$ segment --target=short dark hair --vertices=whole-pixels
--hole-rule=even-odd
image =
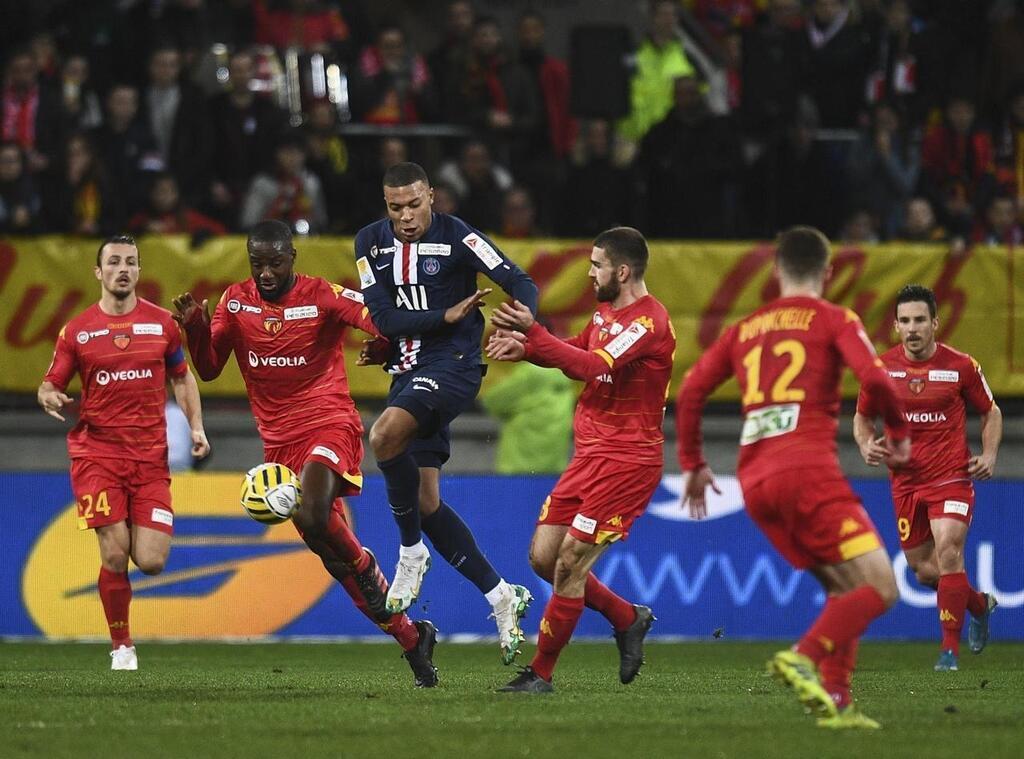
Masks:
[[[262,242],[275,244],[284,243],[291,249],[293,237],[291,226],[281,221],[274,219],[266,219],[254,225],[248,235],[247,243]]]
[[[779,235],[776,250],[776,260],[781,270],[787,275],[797,280],[805,280],[809,277],[823,273],[827,267],[830,255],[830,246],[827,237],[818,229],[808,226],[793,226]]]
[[[894,309],[894,315],[900,304],[911,302],[924,302],[928,307],[931,318],[935,319],[937,311],[937,303],[934,293],[930,288],[917,284],[910,284],[903,287],[897,294]]]
[[[403,187],[413,184],[419,180],[430,186],[429,179],[424,169],[418,164],[410,162],[403,162],[394,165],[386,170],[383,179],[383,186],[388,187]]]
[[[631,267],[633,280],[639,280],[643,279],[649,257],[648,247],[645,238],[637,229],[625,226],[619,226],[601,232],[594,240],[593,246],[604,250],[615,265],[627,264]]]
[[[133,236],[128,234],[119,234],[108,237],[102,241],[97,251],[96,258],[96,267],[101,266],[102,254],[105,247],[111,244],[124,244],[134,246],[138,252],[138,246]],[[139,254],[139,261],[141,261],[141,255]]]

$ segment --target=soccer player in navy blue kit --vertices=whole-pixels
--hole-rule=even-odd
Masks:
[[[477,274],[484,274],[536,314],[539,290],[527,274],[498,250],[483,234],[456,217],[432,212],[433,192],[424,169],[415,163],[400,163],[387,170],[382,181],[388,217],[361,229],[355,238],[355,252],[362,291],[375,325],[390,341],[391,351],[383,365],[393,377],[386,408],[370,430],[370,443],[386,484],[388,497],[401,537],[399,563],[387,596],[387,608],[395,613],[406,610],[416,600],[431,557],[422,539],[423,532],[446,560],[480,589],[491,605],[497,623],[503,663],[512,664],[524,639],[520,623],[532,599],[529,590],[502,580],[481,551],[469,529],[453,509],[439,498],[440,469],[450,456],[450,424],[477,396],[484,370],[480,349],[484,320],[478,309],[491,289],[477,289]]]

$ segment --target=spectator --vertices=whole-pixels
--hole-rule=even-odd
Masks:
[[[470,54],[463,69],[445,76],[447,91],[442,98],[446,105],[446,113],[459,122],[474,127],[484,134],[501,160],[508,161],[510,156],[517,158],[525,156],[529,150],[530,140],[540,122],[542,107],[536,96],[529,74],[518,62],[509,60],[505,51],[500,28],[493,17],[480,17],[476,22],[472,37]]]
[[[148,195],[148,205],[147,209],[133,216],[129,223],[129,230],[133,235],[152,234],[187,234],[193,237],[193,245],[198,245],[210,236],[224,235],[227,231],[223,225],[199,212],[185,206],[181,203],[177,183],[173,175],[169,173],[162,173],[154,177]]]
[[[476,19],[471,0],[451,0],[447,5],[445,19],[445,31],[443,39],[435,49],[428,55],[427,60],[438,93],[443,98],[448,86],[446,77],[465,70],[469,55],[471,38]],[[445,110],[449,105],[442,100],[441,107]]]
[[[358,218],[355,225],[357,229],[381,218],[385,210],[381,184],[384,173],[391,167],[409,160],[409,149],[406,141],[398,137],[382,138],[378,144],[375,159],[370,165],[364,166],[360,172],[357,195],[359,206]]]
[[[849,187],[849,206],[868,209],[880,222],[883,239],[890,239],[902,226],[901,214],[905,203],[916,187],[920,169],[920,147],[912,141],[901,126],[899,114],[891,104],[884,102],[875,105],[870,126],[851,149],[847,161],[847,179]]]
[[[457,216],[461,216],[458,196],[451,186],[442,182],[438,182],[434,186],[433,208],[434,212]]]
[[[472,225],[486,231],[492,231],[500,228],[501,218],[500,212],[503,195],[513,184],[512,175],[503,167],[494,163],[489,148],[482,140],[469,140],[463,147],[458,162],[447,162],[438,170],[438,179],[451,185],[458,195],[462,217]]]
[[[759,0],[693,0],[689,3],[694,17],[707,32],[716,40],[722,40],[733,31],[752,27],[755,21],[757,11],[760,4]]]
[[[36,174],[45,170],[50,166],[59,152],[63,137],[63,120],[59,96],[39,82],[35,58],[28,48],[14,50],[7,59],[4,72],[2,103],[0,110],[0,139],[18,144],[24,152],[26,167],[30,173]]]
[[[541,221],[544,226],[550,227],[554,221],[558,188],[564,184],[565,165],[576,136],[576,123],[569,111],[570,84],[568,67],[564,62],[547,54],[544,46],[545,36],[545,21],[537,11],[527,11],[520,18],[518,28],[519,62],[529,74],[535,98],[541,105],[538,120],[524,156],[514,156],[518,179],[538,202]]]
[[[12,142],[0,143],[0,234],[26,234],[38,231],[38,223],[40,211],[40,202],[31,176],[25,169],[25,161],[19,146]]]
[[[125,84],[114,84],[106,96],[106,117],[103,124],[91,135],[99,157],[106,169],[111,182],[127,205],[126,211],[130,214],[140,209],[144,197],[145,175],[150,172],[165,171],[166,167],[157,149],[155,140],[145,122],[139,118],[138,91],[133,86]]]
[[[848,215],[841,228],[839,238],[841,243],[845,245],[856,245],[873,244],[879,242],[879,225],[877,217],[870,211],[865,209],[857,209]]]
[[[255,73],[254,57],[247,49],[235,53],[229,58],[228,75],[228,90],[210,99],[209,113],[213,142],[212,182],[209,187],[212,206],[217,217],[231,224],[237,219],[243,197],[256,174],[267,169],[279,137],[287,127],[288,115],[267,97],[256,95],[252,86]]]
[[[563,234],[592,238],[601,231],[616,226],[629,225],[631,217],[631,179],[629,170],[614,163],[612,156],[612,125],[606,120],[593,120],[583,125],[573,164],[570,168],[563,194],[565,202],[559,232]]]
[[[910,242],[942,242],[948,240],[948,235],[945,229],[938,224],[935,213],[929,200],[921,195],[908,200],[905,207],[904,216],[904,225],[899,235],[899,239]]]
[[[174,47],[159,45],[152,51],[148,70],[149,82],[143,92],[142,103],[143,118],[155,138],[157,149],[167,169],[174,173],[185,198],[197,198],[205,193],[211,158],[209,147],[211,142],[202,94],[192,86],[179,82],[182,62],[180,52]]]
[[[112,235],[124,221],[119,201],[119,194],[112,189],[109,179],[88,138],[84,134],[76,133],[70,136],[66,143],[63,165],[60,170],[51,176],[48,191],[44,196],[43,208],[48,221],[48,229],[53,231],[94,237]]]
[[[974,242],[994,246],[1020,246],[1024,239],[1024,233],[1018,219],[1018,207],[1015,197],[1005,194],[999,194],[992,197],[986,209],[984,223],[979,223],[974,230],[973,238]]]
[[[855,128],[864,103],[864,88],[869,52],[869,39],[865,29],[851,17],[850,0],[813,0],[807,21],[804,51],[804,85],[818,110],[821,126],[825,128]]]
[[[1011,194],[1018,199],[1018,204],[1024,202],[1024,173],[1020,170],[1024,162],[1024,82],[1020,82],[1011,92],[1002,110],[1005,115],[994,137],[996,180],[1000,190]]]
[[[316,176],[306,168],[305,142],[298,134],[288,134],[280,140],[275,152],[274,171],[257,175],[253,181],[244,200],[239,223],[243,230],[247,230],[260,221],[270,218],[283,220],[290,225],[298,235],[320,234],[329,224],[321,185]]]
[[[90,82],[90,61],[83,55],[71,55],[64,63],[62,71],[62,90],[64,111],[74,128],[85,130],[94,129],[102,123],[102,112],[99,98]]]
[[[691,76],[695,73],[685,53],[676,29],[676,3],[671,0],[654,0],[651,7],[649,36],[642,43],[637,53],[636,70],[631,82],[631,112],[618,126],[619,133],[626,139],[639,143],[651,127],[662,121],[673,106],[673,83],[678,77]]]
[[[501,474],[555,474],[563,471],[568,461],[576,396],[572,381],[557,369],[539,367],[524,361],[517,363],[505,377],[479,396],[486,411],[501,423],[495,459],[495,470]]]
[[[1018,2],[1004,4],[1011,9],[1009,17],[991,25],[990,37],[986,46],[986,57],[983,74],[982,102],[987,112],[994,112],[1004,104],[1019,82],[1024,81],[1024,10]]]
[[[505,194],[502,200],[500,234],[506,237],[516,239],[523,239],[543,236],[543,232],[536,225],[536,212],[533,200],[527,189],[520,187],[512,187]]]
[[[357,73],[352,82],[352,102],[356,120],[377,124],[411,124],[436,121],[439,115],[438,98],[428,66],[422,56],[409,50],[405,33],[398,25],[388,24],[379,29],[375,44],[365,48],[359,58]]]
[[[59,85],[60,63],[60,55],[53,34],[48,31],[39,31],[29,39],[28,46],[34,59],[37,72],[41,81],[53,85]]]
[[[803,40],[800,29],[801,21],[799,0],[770,0],[767,12],[756,26],[746,31],[742,37],[741,70],[741,87],[742,91],[741,114],[744,130],[760,145],[775,144],[782,139],[796,112],[800,83]]]
[[[345,17],[336,5],[310,0],[286,0],[275,2],[264,0],[252,0],[252,10],[254,22],[254,36],[257,43],[271,45],[280,50],[295,46],[306,52],[329,53],[345,62],[353,60],[363,40],[362,18]]]
[[[925,182],[924,188],[954,234],[966,237],[971,233],[974,217],[987,207],[995,187],[993,146],[990,135],[976,124],[976,111],[973,101],[967,96],[955,94],[950,97],[945,110],[945,120],[929,129],[925,135],[922,147],[922,169]]]
[[[644,207],[647,217],[644,229],[650,237],[694,237],[713,238],[734,235],[738,226],[739,177],[743,168],[741,146],[732,118],[712,115],[694,75],[676,78],[674,85],[674,105],[665,118],[651,129],[642,141],[636,164],[644,191]]]
[[[925,120],[927,106],[919,93],[920,67],[928,63],[926,52],[923,48],[927,41],[922,36],[920,24],[915,26],[909,0],[889,0],[884,9],[884,24],[873,47],[867,82],[867,98],[870,105],[884,101],[892,102],[913,124]]]
[[[325,101],[318,101],[311,106],[308,117],[306,135],[307,167],[319,180],[323,191],[329,218],[328,231],[338,233],[356,231],[357,199],[355,173],[350,164],[349,147],[337,130],[337,113],[332,103]]]

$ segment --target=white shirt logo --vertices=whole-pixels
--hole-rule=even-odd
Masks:
[[[293,367],[306,366],[308,362],[304,356],[261,356],[250,350],[248,354],[249,365],[254,368],[261,367]]]
[[[472,233],[463,239],[463,243],[476,255],[479,260],[485,264],[489,270],[492,270],[502,263],[502,257],[485,240],[475,233]]]
[[[163,325],[156,323],[136,323],[132,325],[132,332],[136,335],[163,335]]]
[[[959,372],[954,370],[930,370],[928,374],[929,381],[940,382],[955,382],[959,381]]]
[[[96,375],[96,382],[101,386],[105,386],[113,381],[131,381],[152,378],[154,374],[150,368],[144,369],[133,369],[112,371],[102,370],[98,371]]]
[[[318,307],[315,305],[301,306],[288,308],[284,309],[283,315],[286,321],[313,318],[318,317]]]

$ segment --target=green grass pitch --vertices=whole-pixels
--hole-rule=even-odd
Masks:
[[[104,645],[0,643],[0,757],[188,757],[435,757],[458,759],[521,757],[860,757],[995,758],[1024,756],[1024,644],[993,643],[981,657],[963,651],[959,673],[933,673],[937,645],[920,643],[864,643],[854,693],[863,711],[884,723],[881,731],[830,731],[817,728],[789,692],[761,674],[763,663],[780,644],[711,641],[648,644],[646,666],[634,684],[622,687],[617,681],[617,653],[612,643],[574,643],[563,654],[552,695],[494,694],[516,671],[499,665],[496,645],[439,644],[434,658],[441,671],[441,686],[433,690],[414,690],[411,673],[393,644],[139,644],[140,672],[110,672]]]

